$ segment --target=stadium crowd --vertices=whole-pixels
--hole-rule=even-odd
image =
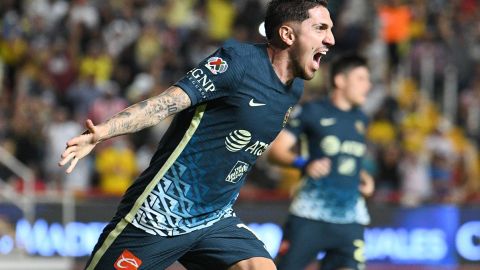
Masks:
[[[64,187],[75,190],[79,194],[120,195],[146,166],[169,122],[134,135],[120,137],[100,145],[93,156],[81,161],[72,174],[66,175],[57,163],[68,139],[82,132],[85,119],[90,118],[95,123],[103,121],[130,104],[160,93],[213,51],[218,44],[229,38],[253,42],[265,42],[259,30],[267,0],[21,0],[5,0],[0,3],[1,24],[0,54],[0,145],[33,170],[38,192],[55,192]],[[480,201],[480,161],[478,153],[480,142],[480,2],[476,0],[376,0],[330,0],[336,43],[328,58],[349,51],[358,51],[369,59],[374,87],[364,109],[372,117],[367,133],[369,148],[364,167],[375,176],[377,189],[373,201],[414,206],[426,203],[466,203]],[[299,173],[293,170],[282,170],[271,165],[263,157],[251,173],[245,192],[255,193],[261,190],[272,190],[287,193],[299,182]],[[303,101],[328,94],[328,59],[314,80],[306,85]],[[0,165],[0,179],[21,190],[22,182],[6,166]],[[454,102],[454,113],[445,114],[444,91],[454,90],[447,102]],[[423,86],[430,68],[432,96],[426,95]],[[454,88],[446,89],[444,79],[455,70]],[[425,65],[425,59],[431,59],[432,66]]]

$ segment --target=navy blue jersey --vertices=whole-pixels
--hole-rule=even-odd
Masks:
[[[284,85],[277,76],[269,60],[265,45],[252,45],[229,41],[175,84],[186,92],[191,99],[192,107],[177,114],[168,130],[160,142],[157,150],[153,157],[150,165],[127,191],[122,201],[117,215],[125,217],[127,221],[151,234],[160,235],[178,235],[210,226],[220,219],[234,215],[232,206],[238,195],[247,173],[283,127],[290,111],[303,92],[303,80],[296,79],[289,85]]]
[[[329,99],[325,99],[304,104],[294,115],[286,128],[298,137],[304,138],[309,154],[309,159],[316,159],[327,157],[331,160],[331,172],[320,179],[313,179],[306,177],[291,206],[291,213],[301,217],[337,223],[347,223],[356,222],[364,224],[368,223],[369,219],[363,198],[359,192],[360,179],[359,174],[361,169],[363,156],[366,151],[365,139],[364,135],[368,121],[366,115],[358,108],[354,108],[348,111],[343,111],[334,106]]]

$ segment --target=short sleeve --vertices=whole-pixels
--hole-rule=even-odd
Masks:
[[[238,56],[233,48],[227,47],[228,48],[222,47],[205,59],[195,68],[191,70],[181,79],[174,85],[183,89],[190,98],[192,105],[194,105],[215,99],[231,95],[232,93],[241,81],[244,73],[244,68],[240,56]]]
[[[305,132],[307,125],[305,110],[308,109],[300,105],[296,105],[298,106],[295,106],[290,116],[290,119],[285,128],[290,132],[294,134],[297,138],[302,134],[305,133]]]

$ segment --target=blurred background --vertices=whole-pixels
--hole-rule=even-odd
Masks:
[[[139,172],[146,168],[159,140],[168,127],[169,120],[134,135],[120,137],[98,145],[94,153],[81,161],[72,175],[67,175],[56,165],[68,139],[82,132],[85,118],[100,123],[131,104],[160,93],[211,53],[228,38],[255,43],[266,42],[262,34],[262,24],[267,0],[1,0],[0,8],[0,269],[81,269],[103,227],[113,215],[120,197]],[[314,80],[307,83],[302,101],[325,96],[329,88],[328,79],[329,60],[337,54],[356,51],[368,58],[372,74],[373,87],[364,110],[372,119],[366,134],[370,144],[364,167],[376,178],[376,194],[368,201],[373,221],[366,232],[366,253],[370,269],[480,269],[480,0],[330,0],[329,7],[333,19],[336,43]],[[250,175],[237,204],[237,213],[265,242],[274,257],[282,235],[282,224],[287,214],[290,192],[299,182],[299,171],[272,166],[262,156]]]

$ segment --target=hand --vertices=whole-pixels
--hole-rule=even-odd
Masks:
[[[359,190],[362,195],[366,197],[373,195],[375,189],[375,185],[373,177],[365,171],[363,169],[360,173],[360,183]]]
[[[71,173],[80,159],[90,153],[95,146],[100,140],[100,136],[97,128],[90,119],[87,119],[85,125],[88,131],[83,134],[78,136],[71,139],[67,142],[67,146],[65,150],[62,154],[59,162],[59,166],[63,166],[71,161],[70,165],[66,171],[67,173]]]
[[[329,158],[322,158],[320,159],[316,159],[307,164],[306,168],[305,169],[306,174],[315,179],[321,178],[322,177],[330,173],[331,167],[331,162]]]

